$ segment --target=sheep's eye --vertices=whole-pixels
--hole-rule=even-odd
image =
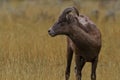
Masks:
[[[63,21],[59,21],[58,24],[60,24],[62,26],[66,23]]]
[[[65,25],[65,22],[61,22],[60,25],[63,26]]]

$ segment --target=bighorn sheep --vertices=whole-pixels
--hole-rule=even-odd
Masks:
[[[115,22],[116,20],[116,14],[114,10],[108,10],[105,15],[103,21],[104,23],[104,21],[107,22],[111,19],[111,20]]]
[[[91,80],[96,80],[96,69],[98,61],[98,57],[101,47],[101,35],[100,31],[99,31],[94,23],[87,17],[83,15],[79,15],[79,14],[78,10],[74,7],[68,7],[70,8],[66,8],[60,16],[58,20],[53,26],[53,27],[48,30],[49,35],[51,35],[53,37],[57,35],[66,35],[67,37],[67,44],[68,42],[67,49],[67,65],[65,75],[66,80],[69,80],[70,72],[70,68],[73,55],[73,52],[75,52],[75,58],[76,68],[75,66],[76,72],[76,80],[81,80],[81,72],[83,67],[86,62],[90,62],[92,63],[92,67]]]
[[[95,9],[91,11],[91,17],[95,19],[95,21],[98,21],[100,15],[100,11],[97,9]]]

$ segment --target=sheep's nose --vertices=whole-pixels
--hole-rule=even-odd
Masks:
[[[52,30],[50,28],[48,31],[48,34],[52,35],[50,34],[52,34]]]
[[[50,33],[50,30],[48,30],[48,33]]]
[[[49,29],[48,32],[48,34],[52,36],[52,37],[56,35],[54,31],[51,29]]]

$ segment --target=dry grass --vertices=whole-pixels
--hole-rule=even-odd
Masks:
[[[11,9],[7,9],[8,5],[3,6],[0,10],[0,80],[64,80],[64,74],[66,63],[66,42],[65,37],[60,36],[53,38],[50,37],[47,33],[48,28],[52,25],[58,16],[62,9],[66,7],[67,6],[71,5],[71,3],[64,3],[62,7],[58,4],[52,3],[47,4],[49,5],[45,5],[44,1],[40,1],[37,5],[37,3],[33,4],[29,4],[23,11],[24,14],[18,15],[17,13],[8,11]],[[120,62],[119,64],[120,58],[120,40],[119,36],[120,32],[120,25],[119,21],[120,21],[119,15],[117,15],[118,17],[117,22],[113,23],[112,21],[107,23],[105,23],[97,22],[97,24],[100,29],[102,33],[103,46],[101,52],[99,60],[99,62],[97,70],[97,80],[108,80],[106,79],[113,80],[119,80],[120,74]],[[83,72],[83,80],[90,80],[90,74],[91,66],[88,62],[84,67]],[[74,59],[73,62],[71,70],[71,75],[70,80],[75,80],[74,69]],[[82,13],[86,13],[87,15],[87,10],[90,10],[90,8],[85,8],[85,10],[82,10]],[[16,2],[12,2],[13,8],[17,8],[19,6],[16,6]],[[17,1],[17,5],[21,4]],[[47,1],[50,2],[49,0]]]

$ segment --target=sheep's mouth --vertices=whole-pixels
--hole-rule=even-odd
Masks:
[[[48,30],[48,34],[52,37],[55,37],[57,34],[51,29],[52,30]]]
[[[55,37],[56,35],[57,34],[50,33],[48,34],[52,37]]]

